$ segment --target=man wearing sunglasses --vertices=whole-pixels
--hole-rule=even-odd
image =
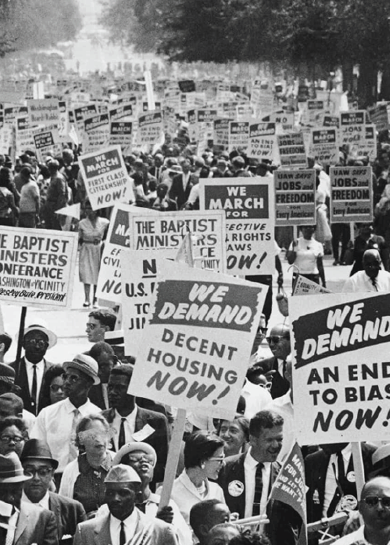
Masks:
[[[387,545],[390,541],[390,478],[381,476],[373,479],[369,481],[364,485],[359,503],[359,512],[363,520],[364,524],[354,532],[343,537],[335,542],[335,545],[355,545],[359,544],[382,545]]]
[[[280,397],[287,393],[290,387],[290,383],[285,377],[286,360],[291,351],[290,336],[289,328],[287,324],[279,324],[272,327],[270,334],[266,339],[273,354],[273,357],[264,359],[253,365],[251,371],[255,369],[265,374],[267,378],[272,380],[270,392],[273,399]]]

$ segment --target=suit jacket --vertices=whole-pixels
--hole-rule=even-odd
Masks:
[[[156,431],[142,441],[151,445],[156,450],[157,456],[157,463],[155,467],[153,483],[163,482],[168,450],[168,439],[169,435],[168,428],[168,422],[166,417],[160,413],[153,411],[137,407],[137,413],[135,425],[135,433],[148,424]],[[115,417],[115,409],[109,409],[101,413],[111,425]],[[119,429],[115,431],[119,434]]]
[[[272,385],[270,391],[272,398],[274,399],[283,395],[290,389],[290,384],[288,380],[281,376],[278,370],[278,360],[274,357],[263,359],[253,366],[255,368],[261,368],[265,374],[266,373],[271,370],[275,371],[272,378]]]
[[[15,379],[15,384],[20,387],[22,391],[21,395],[24,405],[24,409],[36,415],[40,412],[40,410],[50,404],[50,400],[43,397],[42,385],[41,385],[38,402],[38,406],[37,410],[33,404],[31,399],[26,368],[26,364],[24,356],[19,360],[19,366],[17,360],[9,364],[14,369],[16,374]],[[53,363],[49,362],[44,358],[44,369],[43,380],[46,371]]]
[[[326,476],[329,464],[330,456],[321,449],[318,451],[308,455],[305,459],[305,472],[306,484],[308,488],[306,497],[307,503],[307,516],[308,522],[314,522],[323,518],[322,514],[324,502]],[[362,453],[364,470],[366,479],[372,468],[372,455],[376,448],[375,446],[368,443],[362,443]],[[351,463],[353,469],[353,461],[351,456]]]
[[[21,502],[21,509],[16,528],[13,545],[30,545],[34,544],[41,545],[58,545],[59,542],[55,517],[53,513],[47,510],[25,502]]]
[[[150,536],[150,540],[146,539],[145,542],[155,545],[178,545],[177,540],[172,525],[166,523],[158,519],[150,520],[146,516],[136,508],[137,518],[138,518],[134,540],[143,533],[145,533]],[[76,533],[74,540],[74,545],[108,545],[112,543],[109,524],[109,515],[105,515],[87,521],[82,523],[77,526]],[[130,545],[134,542],[132,538],[127,544]]]
[[[61,496],[53,492],[49,492],[49,509],[55,515],[58,534],[58,539],[61,540],[63,536],[68,535],[74,536],[78,524],[88,519],[84,509],[81,503],[75,500]]]
[[[187,185],[185,189],[183,187],[183,175],[181,174],[176,175],[178,176],[174,176],[171,187],[169,191],[169,198],[175,200],[179,211],[187,201],[189,197],[192,187],[198,183],[198,178],[194,175],[190,173],[189,179]]]
[[[227,457],[226,463],[219,474],[218,481],[224,492],[226,502],[231,512],[239,512],[239,518],[244,518],[245,514],[245,472],[244,463],[247,453]],[[272,544],[295,545],[297,542],[298,530],[301,523],[300,517],[291,507],[279,501],[273,500],[268,502],[267,509],[267,515],[270,521],[265,530]],[[280,470],[281,466],[278,462],[273,462],[271,466],[269,495],[272,487]],[[242,494],[236,496],[229,493],[229,484],[234,481],[238,481],[243,484]]]
[[[88,395],[89,398],[92,403],[97,406],[101,409],[104,410],[108,409],[108,407],[106,407],[102,389],[102,387],[101,382],[100,384],[94,385],[91,388]]]

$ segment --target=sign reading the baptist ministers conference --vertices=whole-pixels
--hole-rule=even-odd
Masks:
[[[331,293],[310,298],[310,306],[306,296],[294,296],[289,299],[289,309],[292,333],[294,408],[296,438],[300,444],[334,443],[356,441],[381,441],[388,432],[390,423],[390,413],[388,404],[390,369],[389,355],[390,345],[390,294]]]
[[[372,189],[372,174],[371,167],[362,167],[331,167],[330,171],[331,187],[331,192],[330,215],[331,222],[345,223],[350,222],[373,222]]]
[[[37,229],[27,229],[2,226],[0,234],[0,301],[12,304],[46,307],[54,309],[65,309],[70,307],[72,300],[73,283],[78,241],[77,233]]]
[[[312,169],[296,171],[278,170],[274,172],[275,200],[275,226],[296,225],[316,225],[316,211],[315,200],[316,182],[315,171]]]
[[[188,267],[165,259],[160,265],[148,319],[139,348],[137,360],[129,389],[129,393],[173,406],[220,418],[233,418],[246,371],[242,363],[249,360],[252,345],[268,286],[247,282],[234,277]]]

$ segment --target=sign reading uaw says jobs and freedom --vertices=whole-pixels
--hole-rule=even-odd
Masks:
[[[260,177],[250,178],[245,177],[230,179],[222,178],[200,179],[200,210],[225,210],[226,218],[226,230],[227,242],[226,246],[227,264],[227,270],[230,274],[247,275],[273,274],[275,266],[274,221],[274,201],[273,178],[264,178]]]
[[[76,233],[37,229],[25,229],[2,226],[0,234],[0,300],[10,304],[42,306],[57,309],[65,309],[71,305],[73,283],[78,241]]]
[[[297,439],[300,444],[311,444],[359,441],[381,441],[390,428],[390,382],[390,363],[389,359],[390,343],[390,294],[337,293],[316,296],[310,299],[310,312],[307,307],[307,299],[297,296],[290,298],[289,303],[292,337],[294,408]]]
[[[169,405],[204,414],[212,414],[216,417],[230,418],[234,416],[237,403],[245,376],[246,366],[241,363],[249,360],[251,348],[268,286],[247,282],[234,277],[190,267],[166,260],[160,263],[147,323],[140,343],[133,375],[129,389],[131,394],[156,400]]]

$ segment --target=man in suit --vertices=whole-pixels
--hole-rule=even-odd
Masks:
[[[128,388],[132,375],[133,369],[131,365],[121,365],[113,368],[110,374],[108,385],[108,396],[111,409],[101,412],[114,430],[115,434],[112,442],[114,450],[117,451],[126,443],[137,440],[137,434],[140,435],[141,440],[149,444],[156,450],[157,456],[157,462],[155,470],[153,483],[162,482],[164,475],[164,470],[166,462],[168,449],[168,422],[165,416],[157,412],[141,408],[136,405],[134,396],[127,393]]]
[[[218,481],[223,489],[226,502],[231,512],[237,512],[240,518],[266,514],[270,520],[270,524],[266,526],[266,531],[272,543],[283,543],[283,545],[292,545],[296,543],[296,530],[299,523],[299,519],[290,507],[278,501],[268,501],[272,486],[275,481],[281,466],[276,460],[281,449],[283,438],[283,417],[271,411],[264,410],[259,412],[250,420],[249,439],[250,448],[246,453],[228,457],[225,465],[219,473]]]
[[[179,211],[187,201],[189,197],[192,187],[197,184],[199,180],[196,176],[191,173],[191,164],[188,159],[184,159],[181,163],[181,167],[183,172],[174,177],[172,183],[169,193],[169,198],[176,201],[177,207]]]
[[[57,344],[57,338],[54,333],[42,325],[38,324],[29,325],[24,331],[23,340],[24,355],[20,360],[12,362],[10,365],[16,372],[15,384],[21,388],[21,396],[26,410],[32,413],[36,416],[41,409],[47,405],[42,395],[42,383],[46,371],[52,364],[45,359],[46,351]]]
[[[12,543],[12,545],[30,545],[34,544],[45,545],[59,545],[55,517],[50,511],[22,501],[23,486],[31,477],[24,474],[23,468],[17,454],[12,452],[6,456],[0,455],[0,502],[2,502],[0,513],[0,543]]]
[[[58,466],[58,462],[53,459],[48,445],[43,441],[32,439],[25,443],[21,456],[21,460],[25,474],[33,476],[30,480],[25,481],[22,501],[42,507],[51,511],[55,515],[59,542],[65,536],[74,536],[77,524],[86,520],[87,518],[84,508],[81,503],[75,500],[64,497],[49,491],[54,475],[54,471]]]
[[[98,375],[100,379],[100,384],[93,385],[89,393],[89,397],[90,401],[102,409],[105,410],[109,408],[108,393],[108,381],[112,368],[117,364],[118,360],[114,351],[111,345],[103,341],[99,341],[93,345],[88,354],[95,359],[99,368]]]
[[[290,382],[284,377],[286,366],[286,360],[291,351],[290,334],[288,325],[284,324],[276,324],[271,330],[270,335],[266,338],[270,349],[273,354],[273,357],[261,360],[252,366],[251,371],[258,370],[265,374],[268,379],[273,380],[270,391],[272,398],[280,397],[287,393],[290,388]]]
[[[123,545],[134,542],[142,543],[146,542],[156,545],[177,545],[177,540],[174,531],[170,525],[156,518],[148,520],[145,515],[135,507],[135,502],[140,489],[140,478],[133,468],[123,465],[116,465],[111,468],[105,480],[105,498],[110,513],[79,524],[76,531],[74,545],[106,545],[112,543]]]
[[[305,469],[306,483],[308,488],[307,495],[307,517],[309,523],[331,516],[336,512],[344,510],[356,510],[358,505],[355,475],[350,443],[337,443],[333,444],[321,445],[321,449],[305,457]],[[372,468],[372,455],[376,447],[368,443],[361,443],[364,470],[366,479]]]

